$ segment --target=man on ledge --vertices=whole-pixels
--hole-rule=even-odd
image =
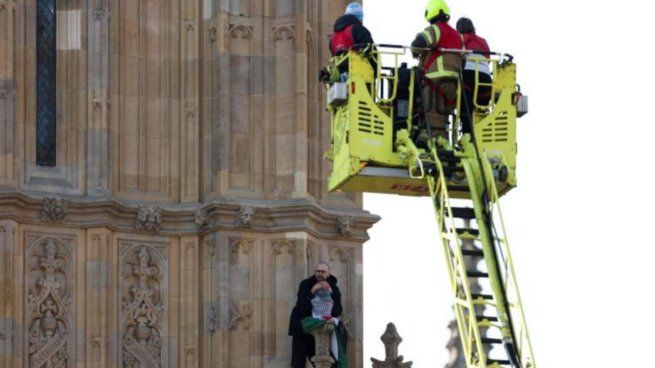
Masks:
[[[314,275],[302,281],[299,285],[296,304],[291,313],[289,329],[289,334],[292,338],[292,356],[291,367],[298,368],[304,368],[307,360],[315,355],[315,342],[313,336],[308,333],[313,329],[320,327],[326,323],[335,323],[335,335],[332,341],[331,351],[336,362],[334,367],[347,367],[345,332],[338,319],[342,314],[341,294],[337,285],[337,279],[329,272],[329,263],[320,261],[315,268]]]

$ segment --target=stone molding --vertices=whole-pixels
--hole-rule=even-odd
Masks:
[[[43,196],[34,196],[19,192],[12,193],[0,193],[0,219],[11,219],[26,224],[40,225],[45,221],[64,221],[68,226],[85,228],[98,227],[106,227],[111,230],[124,232],[147,231],[170,236],[203,235],[219,230],[234,230],[270,234],[284,232],[303,231],[318,239],[333,239],[339,235],[344,241],[361,242],[368,239],[367,230],[378,221],[379,217],[362,210],[354,210],[348,215],[333,213],[308,199],[281,201],[249,201],[240,203],[232,200],[220,200],[204,205],[162,205],[156,206],[107,199],[91,200],[80,197],[71,197],[63,199],[50,200],[46,211]],[[235,219],[245,215],[242,209],[247,207],[256,208],[256,215],[242,219],[240,223],[248,226],[239,226]],[[206,219],[201,213],[198,221],[205,224],[200,227],[196,216],[199,210],[206,212]],[[45,210],[47,215],[43,217]]]

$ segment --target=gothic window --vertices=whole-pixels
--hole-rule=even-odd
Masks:
[[[37,8],[36,57],[36,140],[36,163],[40,166],[56,166],[56,15],[55,8],[56,0],[37,0]]]

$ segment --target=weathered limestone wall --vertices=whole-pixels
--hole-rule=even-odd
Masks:
[[[325,40],[346,2],[331,0],[57,0],[57,166],[44,167],[36,165],[35,53],[36,0],[0,0],[0,367],[82,366],[87,367],[285,367],[289,365],[291,340],[287,335],[288,319],[299,281],[311,274],[315,262],[328,259],[343,291],[344,321],[351,332],[350,359],[354,367],[362,367],[362,245],[377,217],[361,210],[361,196],[327,193],[325,183],[329,165],[321,158],[329,143],[329,119],[322,105],[326,94],[316,79],[319,67],[329,56]]]

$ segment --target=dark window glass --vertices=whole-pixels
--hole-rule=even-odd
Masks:
[[[37,91],[36,95],[37,119],[36,129],[37,141],[37,152],[36,163],[41,166],[56,166],[56,17],[55,6],[56,0],[37,0],[37,21],[36,44],[36,79]]]

